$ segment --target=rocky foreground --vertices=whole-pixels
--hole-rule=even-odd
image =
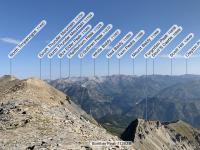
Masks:
[[[162,123],[158,121],[146,121],[142,119],[137,119],[130,124],[121,136],[121,139],[125,141],[132,141],[134,145],[123,147],[117,145],[109,146],[103,146],[99,147],[91,145],[91,141],[110,141],[110,143],[121,140],[119,138],[110,134],[95,121],[91,116],[86,113],[71,101],[70,97],[57,90],[45,82],[32,78],[25,80],[20,80],[10,76],[5,76],[0,79],[0,150],[36,150],[40,149],[45,150],[47,149],[52,150],[70,150],[74,149],[79,150],[102,150],[111,149],[116,150],[120,149],[127,150],[200,150],[200,131],[182,121],[178,121],[170,123]]]
[[[136,149],[141,150],[199,150],[200,148],[200,131],[192,127],[186,123],[182,121],[178,121],[170,123],[162,123],[158,121],[146,121],[142,119],[137,119],[131,123],[124,132],[121,137],[124,140],[130,140],[134,142],[134,145]]]
[[[50,149],[62,150],[71,149],[109,149],[105,147],[94,147],[90,145],[91,141],[101,140],[106,141],[113,141],[120,140],[116,137],[106,132],[106,130],[99,126],[95,120],[83,111],[70,100],[70,98],[61,92],[55,89],[46,83],[40,80],[32,78],[25,80],[19,80],[13,77],[9,76],[5,76],[0,79],[0,150],[22,150],[29,149],[27,150]],[[120,149],[120,146],[113,146],[114,149]]]

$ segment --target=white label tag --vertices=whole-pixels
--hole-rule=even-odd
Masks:
[[[168,34],[170,35],[166,38],[166,40],[162,42],[160,46],[153,52],[151,58],[156,58],[160,52],[164,49],[178,36],[182,31],[183,30],[182,27],[178,27],[177,30],[175,30],[172,34]]]
[[[160,33],[161,31],[158,27],[157,30],[156,28],[154,32],[153,30],[153,33],[145,39],[145,41],[137,48],[135,49],[137,50],[133,50],[135,51],[131,54],[131,58],[134,59],[149,45]]]
[[[86,34],[91,30],[92,26],[91,25],[87,25],[73,40],[58,54],[58,58],[63,58],[70,50],[72,48],[82,39],[85,35]]]
[[[85,56],[99,41],[114,27],[110,24],[104,28],[104,30],[99,33],[94,39],[94,41],[93,39],[91,43],[90,41],[90,45],[89,43],[87,47],[86,45],[86,48],[85,48],[80,52],[79,57],[80,58],[86,57]]]
[[[109,38],[96,50],[95,51],[92,55],[92,58],[95,59],[100,55],[100,53],[104,51],[117,37],[121,34],[121,30],[117,29],[116,31],[115,29],[115,32],[111,34]]]
[[[143,31],[142,29],[140,32],[135,35],[137,36],[134,36],[132,40],[130,42],[129,41],[127,45],[126,43],[126,46],[119,51],[117,55],[117,58],[119,59],[123,58],[121,57],[124,56],[129,49],[130,51],[131,47],[132,47],[136,44],[137,40],[138,42],[140,38],[141,39],[145,33],[144,29]]]
[[[151,56],[154,52],[161,44],[164,40],[166,40],[167,37],[179,27],[177,25],[173,25],[159,40],[144,54],[144,57],[147,58],[151,57]]]
[[[80,12],[65,28],[48,44],[43,50],[38,53],[38,58],[42,59],[49,51],[49,50],[55,46],[58,42],[60,40],[66,35],[69,31],[70,30],[74,27],[75,27],[75,26],[85,15],[85,13],[84,12]]]
[[[186,37],[181,43],[177,45],[177,47],[173,50],[172,51],[169,55],[169,59],[170,57],[171,59],[176,57],[176,56],[178,53],[179,52],[193,39],[194,35],[195,34],[191,33],[190,34],[186,36]]]
[[[132,37],[133,33],[132,32],[128,32],[114,47],[106,54],[106,56],[109,60],[123,45]]]
[[[200,40],[198,40],[186,53],[184,56],[186,59],[189,59],[195,52],[200,46]]]
[[[46,25],[46,21],[44,20],[40,22],[27,36],[18,44],[17,45],[8,55],[9,59],[11,59],[15,57],[21,50],[21,49],[29,43],[45,26]]]
[[[81,30],[84,26],[85,25],[93,18],[94,14],[95,13],[90,12],[75,28],[65,37],[63,38],[65,39],[61,40],[61,42],[48,54],[48,58],[50,59],[54,57],[57,53],[59,51],[67,44],[67,41],[68,43],[70,39]]]
[[[104,23],[103,22],[99,22],[85,37],[70,51],[69,52],[67,55],[67,56],[70,60],[79,50],[84,44],[90,40],[95,33],[96,33],[103,27]]]

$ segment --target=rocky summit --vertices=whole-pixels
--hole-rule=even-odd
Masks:
[[[99,140],[108,141],[114,141],[119,140],[118,137],[112,135],[106,132],[106,130],[99,125],[92,117],[88,115],[76,105],[71,101],[70,97],[57,90],[46,83],[40,80],[33,78],[28,79],[24,80],[20,80],[10,76],[4,76],[0,78],[0,150],[23,150],[54,149],[58,150],[75,149],[97,149],[91,145],[90,142]],[[113,146],[114,149],[120,149],[120,146]],[[108,149],[105,147],[100,147],[100,149]]]
[[[159,121],[146,121],[142,119],[137,119],[131,123],[120,137],[124,140],[129,140],[133,141],[136,149],[141,150],[199,150],[200,146],[200,131],[192,127],[186,123],[182,121],[170,122],[172,123],[166,122],[162,123]]]

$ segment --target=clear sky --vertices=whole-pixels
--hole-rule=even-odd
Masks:
[[[32,76],[39,77],[39,61],[37,57],[38,52],[42,50],[80,11],[84,11],[86,14],[91,11],[94,12],[95,16],[89,23],[93,26],[100,21],[104,22],[106,26],[109,23],[113,24],[113,28],[109,35],[117,28],[122,29],[122,33],[115,41],[112,46],[129,31],[132,31],[135,35],[141,29],[145,30],[146,34],[121,60],[121,74],[132,74],[132,61],[130,57],[130,53],[141,44],[144,39],[154,30],[158,27],[162,30],[161,34],[139,55],[135,61],[135,74],[140,75],[145,73],[145,60],[143,56],[144,52],[148,50],[174,23],[183,27],[183,31],[159,56],[155,61],[155,74],[170,74],[170,60],[165,56],[180,43],[185,36],[191,32],[192,32],[196,35],[191,42],[181,51],[180,55],[183,55],[200,37],[200,1],[198,0],[143,0],[58,0],[0,0],[0,6],[0,75],[9,74],[9,63],[8,54],[16,45],[16,43],[23,39],[41,20],[45,19],[47,23],[46,27],[29,43],[13,61],[13,74],[18,77],[23,78]],[[190,74],[200,74],[200,63],[199,50],[195,53],[195,57],[191,58],[188,63],[188,70]],[[96,74],[103,75],[107,75],[107,62],[105,55],[108,51],[107,49],[96,61]],[[83,75],[88,76],[93,75],[93,61],[91,57],[91,52],[83,60]],[[179,56],[174,62],[173,74],[185,74],[185,59]],[[79,76],[79,60],[76,55],[71,61],[71,76]],[[56,57],[52,59],[52,78],[56,78],[59,77],[59,59]],[[49,78],[49,60],[46,58],[42,60],[42,78]],[[114,56],[110,62],[110,74],[118,74],[118,60]],[[65,77],[68,73],[68,59],[65,57],[62,61],[62,76]],[[152,74],[152,60],[148,60],[148,73]],[[98,44],[100,44],[107,38],[105,38]]]

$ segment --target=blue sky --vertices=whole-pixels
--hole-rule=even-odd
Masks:
[[[47,23],[46,27],[29,43],[13,61],[13,74],[18,77],[23,78],[34,76],[39,78],[39,61],[37,57],[38,52],[40,51],[81,11],[84,11],[86,14],[91,11],[94,12],[95,16],[89,23],[93,26],[97,24],[99,21],[103,21],[106,25],[110,23],[113,24],[113,28],[111,32],[109,32],[108,36],[116,29],[118,28],[122,30],[122,34],[117,38],[113,45],[129,31],[132,31],[135,35],[141,29],[145,30],[146,34],[143,37],[121,60],[121,74],[132,74],[132,61],[130,58],[130,53],[142,43],[142,41],[158,27],[162,30],[161,34],[139,55],[135,61],[135,72],[137,75],[141,75],[145,73],[145,60],[143,56],[144,52],[148,50],[174,23],[183,27],[183,31],[159,56],[155,61],[155,74],[170,74],[170,60],[165,57],[176,45],[180,43],[185,36],[191,32],[192,32],[196,35],[191,42],[181,51],[180,55],[183,55],[200,37],[200,8],[199,10],[200,0],[166,0],[168,1],[160,0],[93,0],[41,0],[20,0],[16,1],[10,0],[1,0],[0,3],[0,65],[0,75],[9,74],[9,60],[7,56],[10,51],[15,47],[17,42],[23,39],[41,20],[45,19]],[[105,57],[107,50],[96,60],[96,74],[103,75],[107,75],[107,61]],[[189,73],[194,74],[200,74],[200,63],[199,50],[195,53],[195,57],[191,58],[188,63]],[[93,61],[91,57],[91,52],[83,60],[83,75],[88,76],[93,75]],[[173,73],[177,75],[185,73],[185,60],[179,57],[174,60],[174,68]],[[71,76],[79,76],[79,60],[76,55],[71,61]],[[59,60],[56,56],[52,61],[52,78],[55,78],[59,77]],[[46,58],[42,60],[42,78],[49,78],[49,60]],[[118,74],[118,60],[114,56],[110,62],[110,74]],[[64,77],[68,75],[68,61],[66,57],[62,61],[62,76]],[[148,60],[148,73],[152,75],[152,60]],[[107,38],[105,38],[98,44],[100,44]]]

